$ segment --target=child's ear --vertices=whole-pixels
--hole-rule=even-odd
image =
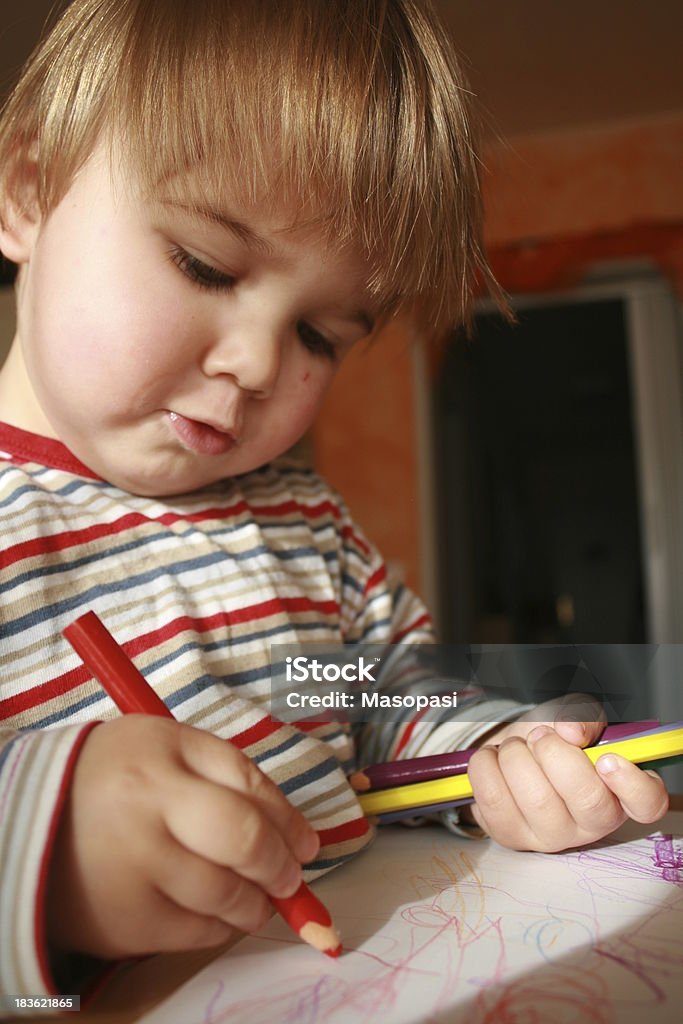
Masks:
[[[37,164],[31,155],[25,155],[22,159],[18,159],[5,176],[4,187],[4,194],[0,195],[0,251],[9,260],[17,264],[25,263],[30,259],[40,227],[42,217],[39,209],[37,184],[38,178]]]

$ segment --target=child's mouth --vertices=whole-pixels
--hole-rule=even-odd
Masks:
[[[207,423],[188,418],[176,412],[171,411],[167,415],[167,419],[174,433],[184,448],[201,455],[221,455],[227,453],[235,444],[237,439],[230,433],[216,428]]]

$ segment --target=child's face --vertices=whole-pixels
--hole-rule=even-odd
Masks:
[[[19,291],[18,344],[0,378],[4,418],[25,429],[58,437],[84,462],[109,481],[136,493],[158,495],[184,492],[258,467],[289,448],[311,424],[342,357],[371,329],[371,313],[364,286],[366,268],[358,257],[331,253],[313,230],[288,230],[287,210],[266,215],[235,200],[199,216],[161,193],[154,201],[140,197],[120,173],[112,179],[107,159],[98,150],[53,212],[28,234],[29,243]]]

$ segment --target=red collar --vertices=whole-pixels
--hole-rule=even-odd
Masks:
[[[0,450],[7,453],[15,464],[33,462],[97,480],[101,478],[76,458],[62,442],[39,435],[5,423],[0,422]]]

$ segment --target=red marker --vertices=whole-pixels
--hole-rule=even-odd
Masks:
[[[64,629],[63,634],[104,689],[123,713],[140,713],[163,717],[174,718],[173,714],[159,697],[111,635],[94,612],[88,612]],[[269,896],[270,902],[291,928],[307,943],[331,957],[338,957],[342,950],[339,936],[326,909],[303,881],[295,894],[287,898]]]

